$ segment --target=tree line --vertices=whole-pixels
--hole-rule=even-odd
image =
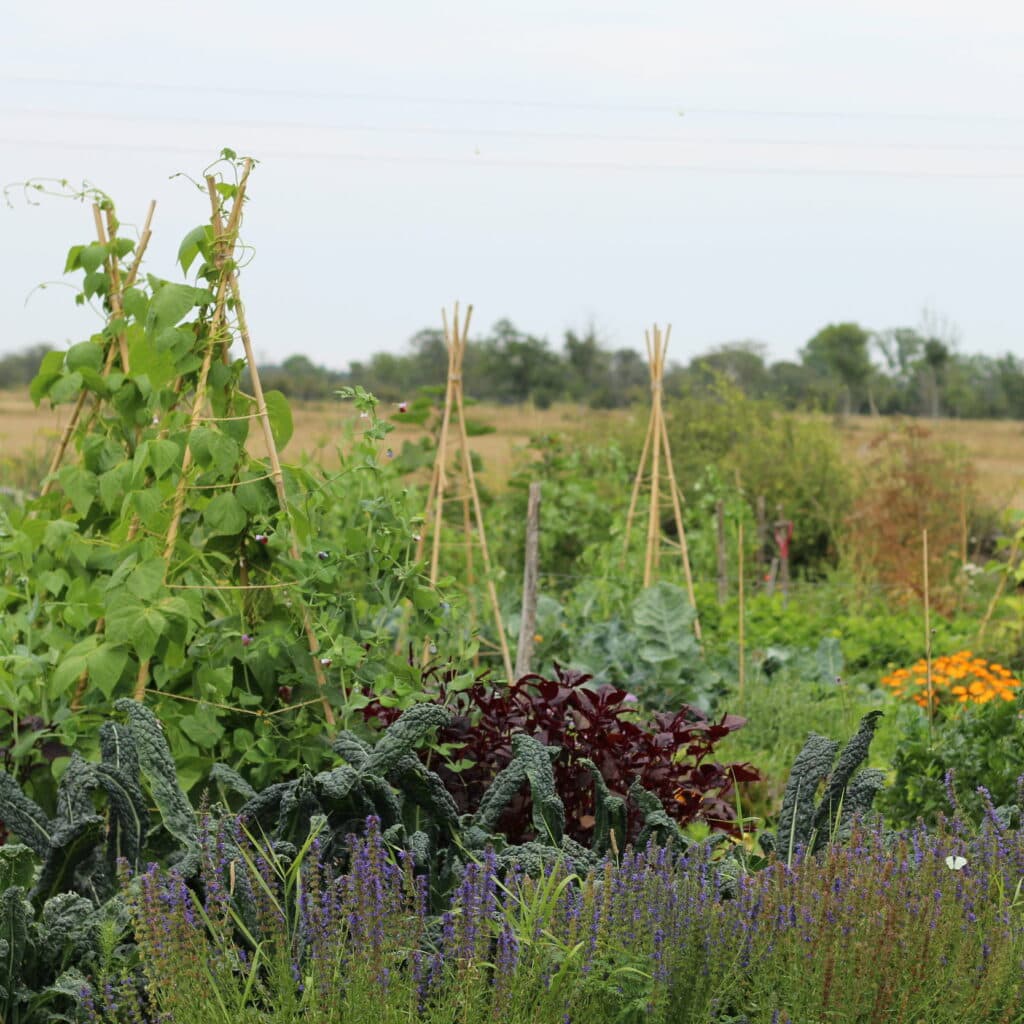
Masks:
[[[716,346],[685,363],[670,363],[663,380],[665,394],[677,397],[705,393],[723,378],[752,398],[770,400],[787,409],[818,409],[842,414],[870,413],[963,418],[1024,418],[1024,361],[1010,353],[997,357],[960,353],[946,331],[903,327],[875,332],[854,322],[829,324],[808,340],[795,360],[769,361],[764,344],[744,340]],[[566,331],[557,349],[547,339],[520,332],[510,320],[499,320],[486,335],[467,341],[463,366],[464,390],[477,400],[511,404],[528,402],[544,408],[556,401],[575,401],[597,408],[618,408],[646,398],[650,385],[646,358],[633,348],[608,348],[594,330]],[[279,364],[259,367],[265,388],[275,388],[298,400],[330,399],[339,386],[359,384],[388,402],[408,398],[422,388],[444,385],[449,360],[442,331],[428,328],[413,336],[403,354],[379,352],[352,363],[345,372],[320,366],[304,355],[293,355]],[[0,358],[0,389],[22,389],[30,382],[49,346],[40,345]]]

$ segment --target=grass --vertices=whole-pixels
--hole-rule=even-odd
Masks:
[[[504,406],[482,403],[469,410],[471,419],[493,426],[496,432],[471,438],[471,447],[483,460],[482,482],[492,490],[502,491],[521,454],[533,435],[556,432],[593,439],[637,432],[646,420],[646,409],[597,411],[573,403],[560,403],[544,410],[528,405]],[[971,421],[942,419],[922,422],[940,440],[958,443],[967,449],[977,477],[978,489],[992,508],[1024,511],[1024,427],[1018,421]],[[44,466],[68,418],[71,406],[35,408],[25,393],[0,391],[0,464]],[[309,454],[329,468],[337,464],[337,447],[357,418],[352,406],[340,402],[292,402],[295,431],[283,454],[292,461]],[[894,417],[850,417],[839,427],[846,449],[858,459],[868,458],[873,440],[896,424]],[[380,413],[395,423],[395,445],[423,436],[423,429],[403,422],[397,410],[385,404]],[[256,457],[266,453],[261,438],[254,437],[252,451]]]
[[[483,459],[482,483],[494,490],[502,491],[520,456],[534,435],[554,432],[609,437],[622,430],[630,430],[646,412],[595,412],[583,406],[565,403],[541,411],[531,405],[504,406],[489,404],[476,405],[466,413],[470,419],[495,427],[495,432],[471,438],[471,448]],[[70,415],[71,405],[36,408],[25,393],[0,391],[0,466],[23,466],[20,476],[34,468],[40,477]],[[351,428],[358,423],[358,415],[350,403],[329,402],[292,402],[294,434],[282,453],[287,460],[297,461],[306,454],[330,469],[338,465],[338,448]],[[404,440],[415,440],[424,435],[424,428],[402,422],[397,410],[386,404],[380,408],[381,415],[394,423],[393,443],[397,452]],[[267,454],[258,427],[253,427],[251,451],[255,457]]]

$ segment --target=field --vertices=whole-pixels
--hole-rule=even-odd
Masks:
[[[482,481],[492,488],[501,491],[520,453],[534,435],[558,432],[590,441],[612,439],[622,434],[642,430],[648,413],[645,408],[608,412],[562,403],[541,411],[531,405],[505,406],[482,404],[470,408],[469,417],[495,428],[495,432],[471,438],[471,448],[483,458]],[[1017,421],[972,421],[942,419],[920,422],[940,440],[961,445],[969,452],[980,492],[993,509],[1024,511],[1024,425]],[[0,466],[7,460],[28,460],[42,467],[66,421],[71,406],[36,408],[24,393],[0,392]],[[340,401],[332,403],[292,402],[295,432],[283,454],[286,459],[296,461],[304,454],[314,457],[329,469],[337,464],[337,448],[357,418],[354,408]],[[862,460],[870,454],[872,441],[897,422],[890,417],[851,417],[841,427],[844,443],[852,455]],[[419,427],[401,424],[401,415],[385,406],[380,413],[395,424],[395,445],[423,434]],[[251,447],[256,456],[266,454],[258,438]]]

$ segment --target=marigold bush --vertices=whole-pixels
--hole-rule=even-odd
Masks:
[[[932,678],[933,700],[936,705],[954,703],[985,703],[997,698],[1013,701],[1022,683],[1010,670],[999,664],[974,655],[969,649],[932,659]],[[909,668],[899,668],[881,679],[882,685],[890,688],[896,696],[913,701],[922,707],[928,707],[928,667],[926,659],[921,659]]]

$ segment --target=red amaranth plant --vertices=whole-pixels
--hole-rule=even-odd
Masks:
[[[445,745],[452,763],[468,761],[470,765],[457,772],[433,759],[430,767],[439,773],[462,813],[474,813],[495,775],[512,760],[512,736],[524,732],[544,744],[562,748],[553,766],[558,794],[566,808],[566,833],[586,846],[594,823],[594,784],[584,759],[594,762],[610,791],[625,798],[634,779],[659,798],[666,812],[682,825],[699,819],[719,831],[736,831],[736,815],[731,796],[736,783],[759,780],[759,772],[748,763],[723,764],[710,760],[717,742],[746,723],[743,718],[727,714],[715,721],[692,705],[683,705],[676,713],[656,712],[648,722],[641,722],[626,700],[627,692],[607,685],[592,690],[585,685],[593,677],[556,665],[554,680],[533,673],[507,686],[493,687],[480,678],[468,689],[449,693],[447,675],[435,669],[427,672],[423,689],[436,688],[435,701],[452,707],[457,714],[451,725],[438,731],[437,743]],[[498,828],[515,844],[533,837],[530,793],[525,785],[503,814]],[[363,709],[363,715],[387,725],[401,713],[374,700]],[[640,810],[629,804],[627,839],[634,840],[642,824]]]

